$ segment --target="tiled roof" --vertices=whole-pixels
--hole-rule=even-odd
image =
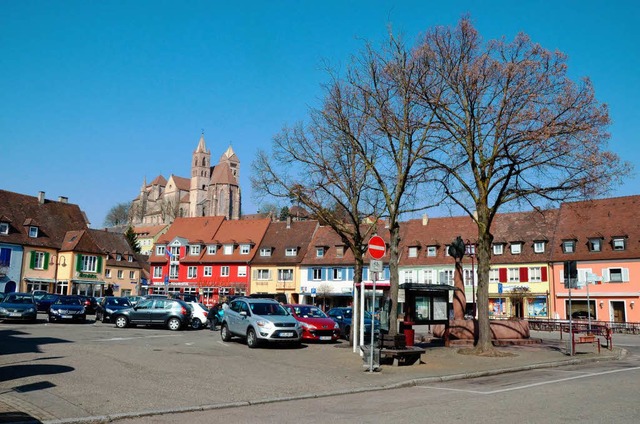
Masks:
[[[314,233],[318,225],[318,221],[293,221],[289,223],[285,222],[271,222],[254,258],[253,262],[257,264],[263,263],[278,264],[293,264],[300,263],[307,253],[307,249]],[[271,248],[271,256],[260,256],[259,251],[264,248]],[[287,248],[296,248],[298,253],[294,256],[285,256]]]
[[[72,230],[87,229],[87,220],[78,205],[63,202],[46,200],[41,204],[36,196],[29,196],[8,191],[0,190],[0,221],[9,223],[9,234],[0,236],[0,242],[5,243],[38,247],[60,248],[67,231]],[[39,226],[38,237],[34,238],[29,237],[29,225]]]
[[[162,175],[158,175],[149,185],[151,186],[156,185],[162,186],[166,186],[167,181]]]
[[[133,228],[134,233],[139,237],[155,237],[159,233],[168,227],[168,225],[149,225],[147,226],[137,226]]]
[[[260,220],[225,220],[216,233],[213,239],[219,246],[216,255],[208,255],[205,248],[201,260],[209,262],[247,262],[253,260],[254,256],[266,233],[270,223],[270,219],[262,219]],[[250,254],[240,254],[239,244],[250,244]],[[229,255],[224,255],[224,245],[234,244],[233,254]]]
[[[550,210],[507,213],[496,215],[492,229],[494,236],[494,244],[504,243],[503,255],[492,255],[491,264],[498,264],[546,262],[550,260],[553,239],[559,213],[559,209],[548,209]],[[545,242],[545,252],[535,253],[534,242]],[[521,243],[521,254],[511,254],[511,245],[515,243]]]
[[[130,247],[124,234],[110,232],[106,231],[89,229],[88,232],[96,243],[103,253],[108,254],[107,266],[108,265],[132,268],[138,268],[142,267],[135,261],[129,263],[128,259],[129,254],[135,258],[135,253]],[[117,254],[121,254],[121,260],[117,261]]]
[[[201,240],[206,244],[211,243],[212,239],[224,221],[224,217],[216,216],[209,216],[205,217],[186,217],[176,218],[167,231],[158,238],[156,244],[165,245],[173,241],[177,236],[185,239],[190,243],[194,243]],[[167,257],[155,255],[155,248],[149,259],[150,262],[166,262]],[[187,257],[182,262],[197,261],[201,256]]]
[[[640,258],[640,220],[637,215],[640,208],[640,195],[579,202],[563,203],[560,208],[559,217],[553,244],[552,261],[578,260],[582,261],[597,260],[612,260],[635,259]],[[562,249],[562,240],[576,240],[575,253],[571,254],[564,253]],[[598,252],[589,251],[588,242],[591,237],[601,239],[602,250]],[[626,241],[625,250],[613,250],[612,241],[614,237],[623,237]]]
[[[64,240],[60,249],[62,251],[70,251],[82,253],[88,253],[101,254],[105,253],[98,245],[89,232],[91,230],[83,230],[79,231],[70,231],[66,233]],[[115,234],[114,232],[109,234]]]
[[[211,184],[236,184],[236,180],[231,169],[228,164],[224,163],[219,163],[221,164],[216,165],[213,169],[211,180]]]
[[[177,188],[183,191],[189,191],[190,189],[190,182],[191,182],[190,178],[186,178],[177,176],[173,175],[175,176],[172,176]]]

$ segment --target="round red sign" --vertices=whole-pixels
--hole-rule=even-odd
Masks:
[[[379,236],[373,236],[370,240],[368,244],[368,251],[372,258],[376,260],[381,259],[385,255],[386,249],[386,245],[383,239]]]

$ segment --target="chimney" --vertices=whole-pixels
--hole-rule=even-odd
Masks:
[[[287,216],[287,220],[286,221],[287,223],[286,228],[289,229],[291,228],[291,216]]]
[[[422,218],[422,225],[425,226],[428,224],[429,218],[427,214],[424,214]]]
[[[58,202],[65,203],[65,204],[68,203],[68,197],[63,196],[59,196],[58,198]]]
[[[38,196],[38,203],[40,204],[44,204],[45,198],[45,192],[43,191],[39,191]]]

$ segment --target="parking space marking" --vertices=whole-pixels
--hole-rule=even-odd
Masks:
[[[476,394],[487,395],[532,388],[533,387],[559,383],[572,380],[592,377],[622,372],[634,371],[635,370],[640,370],[640,367],[635,367],[631,368],[626,368],[606,371],[575,376],[529,384],[509,388],[487,391],[483,391],[440,387],[428,386],[417,386],[422,388],[449,391],[463,392]]]
[[[173,335],[169,334],[171,335],[155,335],[147,336],[125,337],[116,337],[108,339],[99,339],[93,340],[91,341],[97,342],[118,341],[133,340],[140,339],[153,338],[174,337],[181,337],[181,335]]]
[[[217,343],[223,346],[228,348],[229,346],[228,344],[222,341],[217,341]]]

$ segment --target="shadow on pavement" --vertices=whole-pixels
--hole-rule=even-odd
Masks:
[[[35,424],[37,423],[41,423],[41,421],[36,419],[30,415],[23,412],[15,412],[0,412],[0,423],[9,423],[24,424],[31,423]]]
[[[48,337],[20,337],[23,336],[29,336],[28,333],[12,330],[0,330],[0,355],[27,353],[40,353],[42,352],[40,348],[41,345],[57,343],[71,343],[71,341],[63,339]]]
[[[73,371],[76,368],[61,365],[31,364],[27,364],[23,365],[9,365],[0,367],[0,382],[12,380],[27,377],[42,375],[59,374]]]

